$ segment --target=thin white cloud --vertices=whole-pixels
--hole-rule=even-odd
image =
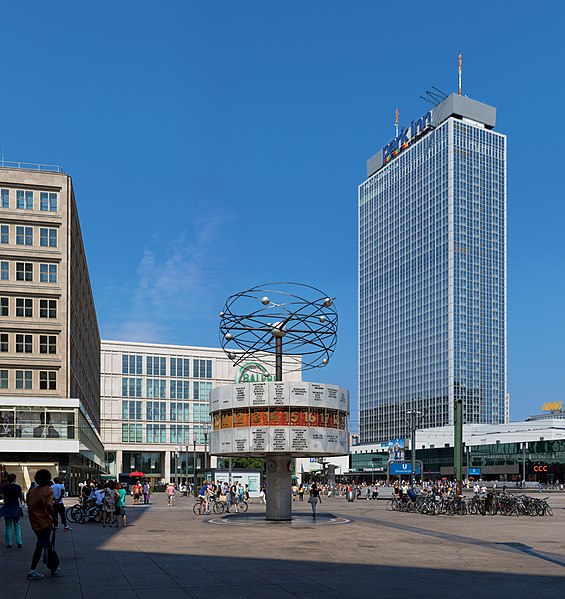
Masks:
[[[123,321],[103,327],[103,338],[149,342],[166,342],[181,328],[189,331],[192,323],[207,319],[217,311],[215,298],[221,279],[220,272],[225,266],[226,255],[222,248],[221,219],[193,220],[194,232],[183,231],[176,239],[165,244],[160,244],[158,239],[152,240],[151,245],[145,248],[136,270],[137,280],[130,297],[129,309]]]

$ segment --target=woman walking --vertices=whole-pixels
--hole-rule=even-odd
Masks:
[[[321,501],[320,490],[315,482],[313,483],[310,490],[310,496],[308,501],[311,505],[312,509],[313,517],[316,518],[316,513],[318,501],[321,505]]]
[[[116,501],[118,498],[118,494],[116,490],[116,482],[112,480],[105,490],[102,506],[102,524],[104,528],[106,525],[106,520],[108,520],[109,526],[111,529],[115,518],[117,524],[117,519],[115,514],[116,510]]]
[[[8,474],[6,483],[0,487],[0,491],[4,497],[4,504],[0,510],[0,515],[4,516],[5,522],[5,539],[7,548],[11,548],[14,539],[18,548],[22,548],[22,540],[20,524],[19,520],[21,515],[20,501],[23,501],[23,492],[21,486],[16,483],[16,474]]]

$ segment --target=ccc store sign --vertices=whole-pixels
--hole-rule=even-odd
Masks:
[[[546,465],[535,465],[533,468],[534,472],[548,472],[548,466]]]

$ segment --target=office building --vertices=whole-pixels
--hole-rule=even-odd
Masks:
[[[506,386],[506,136],[495,131],[496,108],[454,93],[409,126],[367,162],[367,178],[359,187],[359,341],[360,435],[362,444],[409,436],[407,411],[421,411],[420,427],[437,427],[453,423],[455,399],[462,398],[466,423],[507,423],[509,414]]]
[[[100,472],[104,456],[99,430],[100,420],[100,350],[99,333],[76,202],[71,178],[58,167],[3,163],[0,167],[0,462],[9,464],[9,470],[20,475],[20,481],[28,486],[36,466],[43,465],[65,477],[68,489],[76,488],[80,480]]]
[[[274,356],[262,355],[235,367],[220,348],[211,348],[103,340],[101,362],[102,430],[108,474],[125,479],[133,472],[141,472],[155,482],[192,480],[196,471],[197,480],[203,479],[207,471],[216,466],[216,458],[209,457],[209,394],[213,387],[236,382],[260,382],[274,379]],[[285,381],[301,381],[301,369],[285,374]],[[283,370],[300,367],[300,361],[290,362],[286,357],[283,361]]]

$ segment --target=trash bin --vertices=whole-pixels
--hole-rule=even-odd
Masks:
[[[353,491],[347,491],[346,497],[348,502],[353,502],[355,499],[355,492]]]

